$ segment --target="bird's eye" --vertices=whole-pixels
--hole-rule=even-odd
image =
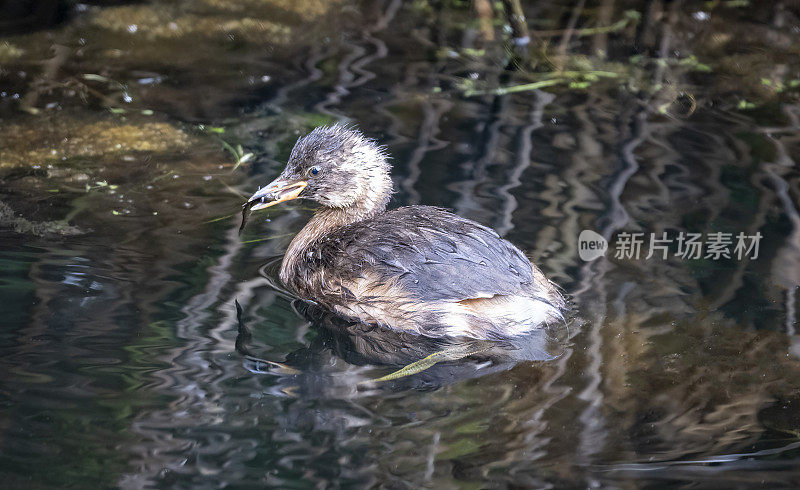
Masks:
[[[318,166],[314,166],[310,168],[309,173],[312,175],[316,175],[320,172],[320,168]]]

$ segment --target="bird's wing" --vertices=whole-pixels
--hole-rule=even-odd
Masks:
[[[377,218],[346,227],[328,238],[329,246],[319,249],[320,257],[335,269],[356,278],[366,274],[386,283],[394,281],[412,296],[424,301],[453,301],[536,292],[544,281],[549,284],[518,249],[500,237],[491,229],[438,208],[423,206],[410,206],[384,213]]]

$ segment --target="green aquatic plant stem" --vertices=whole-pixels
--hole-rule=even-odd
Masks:
[[[235,147],[223,140],[220,140],[223,147],[233,155],[236,160],[232,169],[231,172],[234,172],[238,167],[254,158],[254,153],[244,153],[242,145],[238,145]]]
[[[551,79],[525,84],[486,90],[468,90],[464,92],[464,95],[468,97],[479,95],[503,95],[520,92],[529,91],[561,84],[566,81],[563,79]]]
[[[234,213],[236,214],[232,214],[223,216],[206,221],[203,222],[203,224],[208,224],[220,221],[236,216],[240,213]]]
[[[596,70],[584,72],[578,71],[564,71],[554,72],[546,75],[546,79],[535,82],[486,90],[477,90],[471,89],[464,92],[467,97],[479,95],[503,95],[527,91],[535,90],[547,87],[554,86],[574,81],[577,79],[606,78],[617,78],[620,74],[613,72]]]
[[[261,242],[289,236],[291,236],[294,234],[288,233],[287,234],[283,234],[275,235],[267,237],[255,239],[243,241],[241,243],[245,244]]]
[[[413,362],[394,372],[376,379],[364,381],[358,384],[363,384],[373,382],[383,382],[398,379],[419,373],[432,367],[439,362],[458,360],[487,350],[491,347],[491,343],[483,342],[473,342],[466,344],[462,344],[447,348],[429,355],[418,361]]]
[[[535,35],[540,37],[564,35],[569,31],[571,36],[580,37],[590,36],[600,34],[606,34],[619,31],[627,27],[632,24],[637,24],[641,18],[641,14],[634,10],[627,10],[623,18],[609,25],[586,28],[574,29],[572,30],[568,29],[550,30],[534,31]]]

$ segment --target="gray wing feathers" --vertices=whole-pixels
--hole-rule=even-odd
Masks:
[[[516,247],[499,237],[493,230],[438,208],[423,206],[413,206],[390,211],[379,216],[338,230],[319,245],[317,256],[330,263],[331,269],[356,278],[365,268],[385,281],[395,280],[412,295],[424,301],[454,301],[503,295],[538,293],[533,269],[529,261]]]

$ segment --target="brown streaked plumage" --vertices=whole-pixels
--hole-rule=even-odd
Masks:
[[[356,130],[337,125],[316,129],[298,141],[283,172],[276,180],[253,195],[245,206],[257,210],[294,198],[307,198],[323,205],[292,241],[283,259],[280,279],[299,296],[347,318],[431,337],[467,337],[481,339],[499,339],[523,334],[548,322],[561,320],[565,302],[554,285],[515,247],[487,227],[435,207],[412,206],[386,211],[392,189],[389,164],[382,148]]]

